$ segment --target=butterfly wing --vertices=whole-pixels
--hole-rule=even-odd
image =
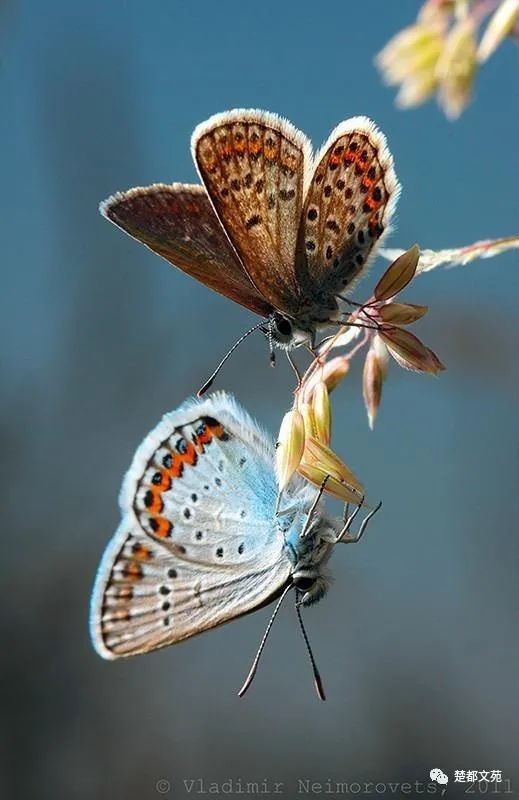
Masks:
[[[300,230],[300,249],[306,253],[305,278],[314,288],[314,295],[318,292],[336,293],[351,286],[365,272],[376,245],[388,229],[400,190],[393,166],[393,160],[383,135],[370,120],[364,117],[356,117],[341,123],[332,133],[316,157],[313,175],[305,197]]]
[[[189,401],[163,418],[138,449],[123,485],[120,498],[122,521],[101,562],[91,603],[91,633],[95,648],[105,658],[132,655],[172,644],[249,612],[277,594],[290,575],[290,563],[283,551],[283,538],[274,522],[277,489],[273,466],[273,444],[231,396],[219,392],[202,401]]]
[[[311,163],[311,145],[307,138],[287,121],[273,114],[257,110],[236,110],[213,116],[195,129],[192,139],[192,152],[201,177],[218,216],[252,281],[262,295],[278,310],[295,316],[299,307],[300,286],[296,274],[296,245],[303,198],[305,167]]]
[[[110,221],[174,265],[212,289],[262,316],[267,316],[273,310],[252,284],[218,220],[205,191],[202,186],[176,183],[171,185],[161,184],[134,188],[128,191],[118,193],[101,203],[100,212]]]

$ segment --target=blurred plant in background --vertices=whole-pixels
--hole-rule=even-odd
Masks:
[[[407,251],[396,249],[381,249],[380,254],[392,262],[377,284],[371,298],[352,312],[337,334],[321,345],[319,355],[304,375],[300,391],[307,399],[312,393],[317,380],[323,380],[331,392],[349,371],[349,365],[353,357],[362,350],[366,351],[363,375],[363,395],[370,426],[372,429],[381,400],[383,385],[387,375],[390,356],[402,367],[409,370],[437,375],[445,368],[436,354],[408,330],[407,326],[417,321],[427,313],[428,307],[408,303],[394,302],[394,296],[402,291],[421,274],[442,266],[463,266],[478,258],[489,258],[519,247],[519,236],[511,236],[498,239],[481,241],[465,247],[439,250],[424,249],[420,251],[416,245]],[[342,355],[335,354],[338,348],[349,348]]]
[[[352,358],[363,349],[366,353],[363,374],[363,396],[370,427],[374,427],[391,356],[401,368],[436,375],[446,369],[436,354],[406,328],[427,314],[427,306],[398,302],[393,299],[420,274],[442,265],[464,265],[478,258],[488,258],[519,247],[519,237],[511,236],[499,239],[482,241],[466,247],[441,250],[420,250],[416,244],[407,251],[384,249],[380,254],[393,261],[375,286],[372,297],[362,304],[353,304],[355,308],[335,335],[324,340],[318,348],[318,355],[306,371],[295,391],[293,407],[283,418],[277,441],[276,462],[280,491],[284,489],[296,472],[331,495],[350,503],[361,505],[364,501],[364,491],[361,483],[330,446],[331,434],[331,412],[329,393],[348,375]],[[334,352],[339,348],[347,348],[339,356]]]
[[[449,119],[457,119],[471,100],[474,82],[480,65],[490,57],[506,38],[519,39],[519,0],[427,0],[419,11],[416,22],[397,33],[376,57],[376,63],[386,84],[400,86],[396,99],[397,107],[408,108],[422,104],[436,94],[440,106]]]
[[[279,486],[283,490],[295,472],[333,496],[346,502],[361,505],[364,501],[364,491],[361,483],[330,446],[331,432],[331,412],[329,393],[347,374],[351,358],[363,348],[367,349],[363,382],[363,393],[370,426],[372,428],[380,401],[390,354],[403,368],[437,375],[444,368],[436,354],[404,328],[425,315],[428,307],[404,303],[394,302],[394,298],[413,280],[419,263],[420,251],[416,244],[408,251],[398,255],[379,280],[370,299],[365,304],[355,304],[355,309],[348,317],[338,334],[323,342],[315,359],[296,388],[293,407],[283,419],[278,437],[276,457]],[[349,344],[361,330],[362,340],[344,355],[327,359],[332,349]]]

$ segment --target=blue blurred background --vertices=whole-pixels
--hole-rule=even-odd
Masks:
[[[455,769],[500,770],[511,779],[517,762],[518,364],[518,254],[424,276],[405,295],[432,308],[417,330],[449,367],[437,380],[391,368],[376,429],[369,432],[361,400],[359,362],[334,397],[334,444],[383,507],[360,546],[333,555],[336,582],[327,599],[305,616],[330,699],[319,704],[290,603],[281,613],[255,683],[245,700],[236,697],[269,615],[268,609],[168,650],[124,662],[105,663],[92,651],[87,632],[88,599],[98,560],[118,521],[117,494],[135,447],[162,414],[194,391],[232,341],[254,321],[250,314],[178,272],[99,217],[97,203],[116,190],[158,181],[195,181],[188,140],[195,125],[215,112],[239,106],[265,108],[285,115],[319,144],[339,120],[360,113],[373,117],[388,137],[403,188],[392,246],[446,247],[517,232],[517,54],[508,43],[489,61],[477,83],[475,101],[457,124],[449,124],[433,103],[413,112],[397,112],[373,65],[373,57],[393,33],[412,21],[419,5],[409,0],[246,3],[230,0],[213,3],[35,1],[3,7],[1,49],[3,224],[1,453],[3,468],[1,678],[8,691],[0,723],[6,746],[1,749],[0,793],[7,798],[156,798],[160,779],[170,782],[169,797],[187,797],[184,778],[285,781],[287,797],[296,795],[297,779],[356,781],[427,781],[430,768]],[[291,399],[292,377],[283,359],[272,372],[260,334],[242,346],[219,379],[274,433]],[[384,263],[379,259],[356,299],[367,296]],[[450,785],[447,793],[461,797],[465,787]]]

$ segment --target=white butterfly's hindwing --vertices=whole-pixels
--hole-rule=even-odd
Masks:
[[[139,447],[124,482],[120,498],[122,521],[102,560],[93,593],[90,620],[92,640],[99,654],[107,658],[136,654],[172,644],[247,613],[275,596],[287,581],[292,567],[283,549],[283,540],[274,521],[277,489],[273,467],[272,442],[230,396],[220,392],[203,401],[188,401],[176,411],[166,415]]]

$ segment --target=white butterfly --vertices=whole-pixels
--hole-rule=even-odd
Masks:
[[[358,541],[371,514],[364,521],[356,537],[348,532],[354,514],[342,524],[319,511],[320,493],[297,477],[278,501],[273,442],[230,394],[216,393],[203,400],[192,399],[166,415],[139,446],[120,493],[121,522],[100,563],[91,603],[90,625],[93,644],[100,656],[109,659],[147,652],[177,642],[234,619],[287,594],[293,587],[300,605],[308,605],[323,597],[329,582],[326,564],[336,543]]]

